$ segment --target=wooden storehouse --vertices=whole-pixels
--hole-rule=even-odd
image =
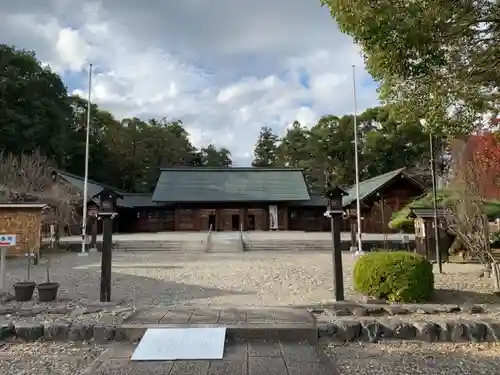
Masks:
[[[363,233],[380,233],[392,231],[387,227],[393,214],[403,208],[409,203],[426,192],[427,188],[424,184],[410,176],[405,169],[401,168],[360,182],[359,189],[362,217],[361,224]],[[325,198],[313,196],[310,200],[292,204],[290,211],[290,224],[292,230],[330,230],[329,221],[325,221],[323,214],[327,203]],[[351,231],[351,223],[357,221],[355,216],[357,197],[355,184],[345,189],[347,193],[342,202],[344,208],[349,217],[343,224],[343,231]]]
[[[43,212],[48,206],[42,203],[17,203],[5,202],[0,204],[0,236],[7,236],[16,235],[16,245],[8,248],[7,256],[22,256],[26,253],[33,253],[39,256],[39,251],[41,243],[41,229],[43,217]]]

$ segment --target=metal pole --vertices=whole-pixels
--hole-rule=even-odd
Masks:
[[[331,230],[333,249],[333,272],[335,295],[335,301],[342,301],[345,299],[344,294],[344,288],[342,259],[341,238],[341,230],[339,220],[341,215],[337,214],[330,213],[331,221]]]
[[[7,248],[5,247],[0,247],[0,292],[4,289],[5,285],[5,272],[6,256]]]
[[[85,167],[84,182],[83,203],[82,226],[82,238],[81,251],[79,255],[83,256],[87,255],[86,250],[85,237],[86,239],[87,215],[87,206],[88,184],[88,175],[89,153],[90,130],[91,118],[91,101],[92,79],[92,64],[89,65],[88,86],[87,117],[86,130],[85,157]]]
[[[429,131],[429,136],[430,158],[430,163],[432,179],[433,203],[434,228],[435,246],[436,261],[437,261],[439,273],[442,273],[442,264],[440,251],[439,244],[439,231],[438,227],[437,206],[437,186],[435,164],[434,155],[434,151],[433,136],[431,131]]]
[[[100,302],[109,302],[111,299],[111,284],[112,262],[112,228],[113,224],[111,216],[107,215],[102,217],[103,223],[103,238],[101,260],[101,275],[100,298]]]
[[[358,137],[357,114],[357,106],[356,83],[356,76],[355,65],[352,66],[353,74],[353,91],[354,113],[353,117],[354,127],[354,143],[355,155],[356,193],[356,199],[357,221],[357,237],[358,247],[357,252],[363,252],[362,243],[361,214],[360,196],[359,179],[359,168],[358,145]]]

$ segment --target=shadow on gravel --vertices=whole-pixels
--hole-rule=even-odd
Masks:
[[[215,287],[207,287],[168,280],[168,270],[180,267],[174,266],[144,264],[138,263],[136,267],[132,264],[121,264],[117,262],[113,264],[112,281],[112,301],[123,303],[134,303],[141,306],[159,305],[166,306],[178,304],[196,303],[197,300],[208,299],[230,295],[248,295],[252,293]],[[100,288],[100,254],[93,254],[86,257],[78,257],[74,255],[69,255],[52,258],[50,275],[51,281],[60,283],[59,301],[87,301],[94,302],[99,300]],[[12,285],[16,282],[26,280],[27,262],[23,259],[12,259],[7,263],[7,286],[9,290],[13,291]],[[31,267],[30,279],[38,283],[46,282],[46,267],[45,262]],[[156,277],[150,273],[152,269],[162,270]],[[138,271],[139,275],[131,275],[129,270]],[[34,299],[38,298],[35,291]]]
[[[456,304],[460,305],[473,304],[500,304],[500,296],[496,295],[492,293],[484,293],[469,291],[465,291],[449,289],[436,289],[435,293],[432,299],[432,302],[444,304]]]
[[[151,265],[139,264],[135,265],[133,264],[127,265],[123,265],[117,264],[112,266],[115,269],[133,269],[137,270],[144,269],[159,269],[163,270],[174,269],[178,269],[183,268],[178,266],[157,265]],[[99,269],[100,271],[100,266],[98,267],[94,267],[95,269]]]

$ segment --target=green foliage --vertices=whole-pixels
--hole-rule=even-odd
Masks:
[[[332,183],[343,186],[353,184],[355,180],[354,159],[354,132],[353,116],[324,116],[310,130],[296,122],[289,127],[282,138],[271,137],[269,129],[265,128],[256,146],[256,151],[260,156],[254,161],[254,165],[269,165],[269,161],[277,160],[270,165],[278,165],[303,168],[311,190],[315,193],[323,193],[326,178]],[[358,116],[359,148],[359,159],[362,179],[367,179],[403,167],[419,167],[428,159],[428,137],[418,121],[400,122],[394,119],[389,107],[377,107],[366,110]],[[277,142],[276,159],[274,157],[274,146]]]
[[[233,164],[229,156],[231,155],[229,150],[225,148],[217,149],[213,144],[209,144],[208,146],[200,150],[201,154],[201,165],[211,167],[229,167]]]
[[[400,118],[426,118],[434,133],[441,132],[452,135],[468,133],[482,121],[481,116],[489,110],[497,112],[499,96],[497,88],[500,83],[500,72],[496,66],[500,53],[499,35],[500,23],[500,5],[499,1],[479,0],[475,1],[463,0],[452,1],[446,0],[397,1],[385,0],[322,0],[322,4],[327,6],[342,31],[352,36],[362,49],[369,72],[380,84],[380,96],[383,101],[396,104],[397,113]]]
[[[432,266],[426,259],[417,254],[406,252],[390,252],[383,251],[379,252],[370,252],[358,258],[354,267],[353,274],[353,281],[355,290],[367,296],[383,299],[393,302],[422,302],[428,300],[432,295],[434,291],[434,278]]]
[[[60,168],[80,176],[84,174],[85,136],[87,101],[75,96],[68,97],[66,89],[60,77],[48,69],[41,66],[34,53],[0,45],[0,60],[4,68],[0,73],[0,149],[17,154],[37,148]],[[230,151],[210,145],[199,149],[194,147],[184,126],[180,120],[152,119],[147,121],[137,118],[116,119],[112,114],[92,104],[91,117],[89,177],[94,180],[129,191],[140,192],[150,192],[155,186],[160,166],[199,166],[224,167],[232,165]],[[339,185],[351,185],[354,181],[353,116],[324,116],[309,130],[296,121],[281,139],[267,127],[262,128],[255,150],[253,166],[289,166],[303,168],[313,193],[322,193],[326,180]],[[402,122],[394,118],[392,107],[380,107],[366,110],[358,116],[361,179],[366,179],[398,168],[418,166],[427,157],[427,140],[417,120]]]
[[[262,127],[256,144],[254,150],[254,159],[251,166],[260,167],[267,167],[277,165],[278,136],[273,132],[271,128],[267,127]]]
[[[77,96],[68,97],[67,91],[60,77],[49,69],[42,67],[32,51],[17,50],[12,46],[0,45],[0,93],[0,150],[16,154],[37,149],[63,170],[82,176],[84,172],[86,119],[88,105],[87,101]],[[130,118],[119,121],[110,113],[92,103],[90,124],[89,177],[97,181],[126,190],[138,192],[150,192],[155,186],[161,166],[228,166],[232,164],[229,150],[210,145],[200,150],[196,149],[189,139],[189,135],[181,121],[172,121],[164,119],[151,119],[147,122],[137,118]]]
[[[64,164],[67,153],[71,151],[71,144],[67,141],[72,117],[66,89],[59,76],[47,68],[42,67],[32,51],[18,50],[11,46],[0,44],[0,149],[7,152],[32,151],[37,148],[45,155],[60,164]]]
[[[393,229],[409,230],[413,229],[413,219],[407,217],[409,216],[411,208],[422,208],[433,209],[433,200],[432,191],[427,194],[413,201],[401,210],[393,213],[392,218],[388,226]],[[438,208],[444,208],[449,207],[456,198],[456,194],[453,191],[444,189],[437,192],[437,198]],[[494,219],[500,216],[500,201],[490,200],[483,200],[485,212],[489,219]]]

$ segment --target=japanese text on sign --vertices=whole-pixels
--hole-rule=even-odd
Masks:
[[[16,244],[16,235],[0,235],[0,247],[6,247],[15,246]]]

